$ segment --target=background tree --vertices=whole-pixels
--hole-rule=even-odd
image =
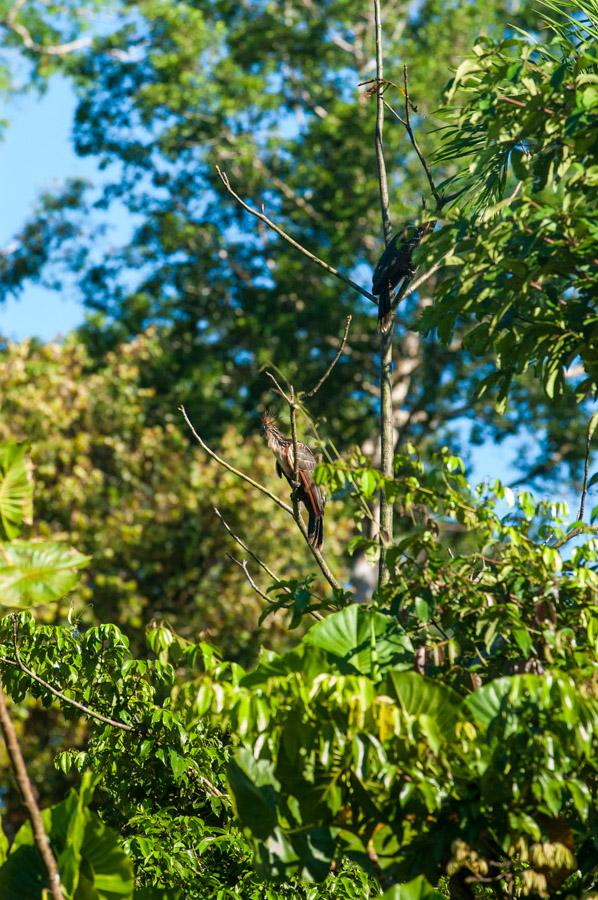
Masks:
[[[258,406],[266,400],[270,385],[261,371],[266,364],[282,368],[290,379],[314,380],[337,348],[345,315],[354,313],[350,348],[312,411],[327,422],[328,435],[348,447],[355,440],[367,448],[376,437],[370,425],[377,398],[377,367],[372,305],[357,298],[335,280],[323,282],[308,262],[270,232],[255,228],[242,209],[230,203],[214,168],[219,163],[241,195],[265,202],[269,212],[301,242],[368,287],[369,267],[380,254],[375,158],[371,135],[372,101],[358,84],[374,75],[372,12],[356,3],[254,3],[208,2],[177,3],[147,2],[118,7],[110,31],[95,35],[93,46],[74,55],[68,62],[80,95],[75,124],[76,152],[95,157],[102,166],[115,164],[117,173],[98,194],[88,193],[82,209],[122,204],[137,223],[130,242],[99,259],[88,215],[78,221],[79,288],[94,316],[83,332],[98,363],[106,349],[158,322],[170,352],[144,368],[144,384],[155,389],[155,421],[183,400],[207,439],[219,438],[232,416],[244,429],[256,427]],[[409,330],[418,314],[433,298],[436,288],[434,279],[401,307],[401,336],[393,376],[397,444],[413,438],[435,447],[463,435],[463,418],[469,420],[474,440],[518,433],[530,424],[539,442],[521,462],[523,471],[535,470],[539,455],[551,461],[547,474],[563,474],[562,462],[578,473],[581,423],[572,417],[569,435],[563,436],[561,415],[531,380],[508,411],[498,417],[491,402],[471,399],[477,385],[490,369],[491,354],[475,360],[456,330],[449,347]],[[481,30],[501,36],[509,24],[539,26],[538,16],[525,6],[422,3],[416,9],[397,2],[386,4],[388,77],[400,82],[402,63],[408,61],[422,147],[428,153],[440,87]],[[393,220],[397,223],[420,216],[422,195],[432,205],[427,182],[399,123],[389,121],[385,134]],[[4,258],[4,284],[13,292],[42,265],[22,262],[33,255],[32,233],[22,233],[15,251]],[[456,171],[453,162],[438,161],[437,182]],[[42,209],[33,234],[47,217]],[[565,454],[555,446],[569,443]]]

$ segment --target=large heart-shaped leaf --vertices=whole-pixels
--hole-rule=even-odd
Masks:
[[[504,709],[510,695],[514,692],[518,693],[525,692],[533,696],[538,686],[542,686],[549,683],[548,679],[532,674],[507,676],[491,681],[468,696],[463,703],[464,707],[473,718],[477,724],[487,727]]]
[[[327,652],[333,658],[342,672],[356,671],[362,674],[371,675],[376,668],[401,667],[410,668],[413,663],[413,649],[411,641],[394,619],[377,612],[373,612],[354,604],[328,617],[311,628],[304,639],[309,644]]]
[[[62,598],[77,584],[78,572],[90,559],[69,546],[51,541],[13,541],[9,543],[0,544],[0,605],[22,609],[58,601]]]
[[[394,885],[383,894],[380,900],[443,900],[444,895],[433,888],[423,876],[420,876],[407,883]]]
[[[11,539],[18,535],[23,524],[30,524],[32,517],[33,483],[31,475],[31,464],[27,456],[27,446],[23,444],[6,443],[0,445],[0,520],[7,537]]]
[[[409,715],[420,717],[424,716],[436,723],[441,734],[448,735],[461,717],[460,709],[462,701],[460,695],[450,688],[414,672],[400,672],[392,671],[387,674],[387,684],[389,694],[397,699],[401,706]]]

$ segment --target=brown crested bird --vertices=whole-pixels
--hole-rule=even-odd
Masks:
[[[389,242],[378,262],[373,274],[372,292],[378,299],[378,330],[385,333],[391,326],[393,317],[392,308],[392,302],[395,295],[395,288],[405,279],[410,279],[415,270],[412,258],[413,253],[423,238],[434,228],[435,220],[431,220],[419,225],[405,225]]]
[[[313,474],[317,461],[311,450],[303,442],[297,442],[297,450],[298,464],[297,469],[298,483],[295,483],[294,466],[293,441],[280,432],[274,418],[266,411],[262,417],[263,428],[268,445],[276,459],[276,471],[280,478],[284,475],[292,489],[297,491],[296,498],[305,505],[308,515],[308,540],[313,547],[321,547],[323,540],[323,520],[325,500],[322,490],[313,480]]]

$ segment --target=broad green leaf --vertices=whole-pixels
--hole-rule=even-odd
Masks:
[[[439,892],[432,887],[424,876],[420,876],[407,883],[394,885],[383,894],[380,900],[443,900],[444,895]]]
[[[377,667],[411,667],[413,662],[413,648],[410,640],[395,620],[380,613],[367,610],[354,603],[341,611],[331,615],[311,628],[304,638],[305,642],[326,652],[336,659],[341,671],[357,670],[361,674],[372,674]]]
[[[31,475],[31,464],[26,454],[28,449],[26,445],[10,443],[0,445],[0,519],[7,537],[11,539],[15,537],[20,533],[22,525],[31,523],[32,515],[33,482]]]
[[[257,838],[264,839],[272,834],[277,822],[276,809],[276,794],[279,784],[274,776],[272,764],[266,761],[257,761],[248,749],[239,749],[228,767],[228,778],[232,793],[233,803],[237,817],[242,824],[250,829]]]
[[[85,773],[79,793],[73,789],[62,803],[42,811],[42,820],[57,858],[58,867],[66,894],[76,900],[127,900],[133,896],[134,874],[130,860],[120,845],[118,835],[102,823],[96,814],[89,810],[93,792],[93,781],[90,774]],[[47,874],[34,842],[30,823],[26,822],[18,831],[5,864],[0,867],[0,896],[17,900],[41,900],[43,887],[47,884]]]
[[[425,716],[428,721],[424,720],[424,731],[430,721],[437,725],[441,734],[448,736],[460,718],[461,697],[450,688],[414,672],[403,672],[391,671],[386,676],[387,688],[390,695],[396,697],[402,708],[411,716],[418,717]]]
[[[0,865],[3,864],[7,857],[9,844],[0,819]]]
[[[87,564],[89,557],[84,556],[73,548],[56,542],[46,541],[18,541],[0,544],[0,605],[22,609],[59,601],[76,585],[78,578],[77,570]]]
[[[501,677],[490,682],[469,695],[463,702],[464,709],[471,714],[476,722],[485,727],[502,712],[507,697],[515,703],[522,693],[533,697],[539,687],[547,688],[550,682],[546,676],[542,677],[535,675],[527,674]]]

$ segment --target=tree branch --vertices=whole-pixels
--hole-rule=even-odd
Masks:
[[[336,355],[324,374],[313,388],[309,391],[300,393],[300,399],[309,398],[313,397],[329,377],[339,360],[344,351],[352,319],[352,315],[349,315],[346,320],[345,329],[341,343]]]
[[[249,484],[266,496],[270,498],[274,503],[291,515],[293,515],[293,509],[273,493],[246,474],[237,469],[216,454],[203,440],[196,431],[188,417],[184,406],[180,406],[179,410],[182,414],[191,432],[202,448],[206,453],[220,465],[242,480]]]
[[[0,727],[6,746],[8,756],[25,806],[31,823],[35,843],[48,873],[49,881],[49,890],[54,900],[65,900],[61,885],[60,877],[57,866],[35,797],[32,785],[18,741],[14,726],[9,714],[2,682],[0,677]]]
[[[188,417],[185,409],[182,405],[179,410],[182,414],[190,430],[204,451],[221,466],[262,493],[293,517],[297,524],[311,552],[319,566],[324,576],[334,590],[341,590],[341,586],[331,571],[320,551],[310,543],[306,528],[300,515],[296,518],[293,508],[288,505],[273,493],[243,472],[237,469],[216,454],[203,440],[196,431]],[[278,385],[280,391],[286,396]]]
[[[38,683],[51,693],[68,705],[75,707],[90,718],[94,718],[118,729],[130,732],[135,731],[134,727],[126,723],[115,720],[87,707],[76,700],[69,697],[46,681],[22,662],[18,646],[18,640],[17,625],[14,616],[12,621],[13,631],[13,645],[15,656],[15,661],[11,660],[6,657],[0,657],[0,664],[7,664],[18,668],[34,681]]]
[[[411,123],[411,109],[412,104],[410,98],[408,80],[408,68],[405,64],[403,67],[403,78],[405,102],[405,121],[402,120],[407,132],[410,141],[418,157],[427,179],[436,204],[436,212],[440,214],[443,204],[443,199],[436,187],[428,164],[423,153],[420,148],[414,133]]]
[[[247,204],[242,199],[233,189],[225,172],[216,165],[216,170],[227,192],[249,213],[261,221],[296,249],[327,272],[339,279],[376,305],[377,301],[374,296],[351,279],[341,273],[335,268],[318,257],[298,242],[288,234],[262,211],[261,212]]]
[[[0,20],[0,24],[18,36],[21,40],[26,49],[41,55],[64,56],[77,50],[91,46],[91,38],[80,38],[63,44],[49,45],[40,44],[34,40],[29,31],[23,24],[17,21],[17,17],[20,11],[25,4],[25,0],[16,0],[4,19]]]
[[[594,417],[592,417],[588,425],[586,433],[586,442],[584,464],[584,471],[579,510],[577,517],[578,521],[582,521],[585,513],[585,504],[588,488],[589,464],[592,437],[595,426]]]
[[[214,511],[216,515],[225,529],[237,544],[265,571],[274,582],[280,582],[281,580],[257,555],[239,536],[234,533],[218,509],[214,506]],[[286,592],[291,593],[290,588],[285,588]]]

